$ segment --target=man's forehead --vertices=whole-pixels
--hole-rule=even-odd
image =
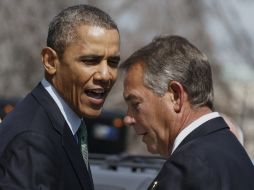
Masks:
[[[106,29],[98,26],[92,26],[94,27],[90,27],[88,31],[88,34],[93,34],[95,36],[100,36],[106,33],[105,32]]]
[[[84,37],[93,36],[91,37],[96,38],[104,37],[106,36],[112,38],[110,37],[116,38],[117,42],[120,43],[120,38],[119,33],[117,29],[106,29],[108,28],[98,26],[90,25],[82,24],[84,25],[80,25],[76,26],[75,31],[79,37]]]

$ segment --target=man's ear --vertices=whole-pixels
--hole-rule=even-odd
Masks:
[[[175,112],[179,113],[180,112],[183,105],[184,99],[184,89],[183,87],[179,82],[175,81],[171,81],[169,85],[169,90],[171,93],[171,100],[173,104],[173,109],[174,107]]]
[[[50,75],[54,75],[56,72],[57,65],[58,59],[58,57],[56,51],[49,47],[45,47],[47,48],[43,48],[41,54],[42,63],[44,67],[46,73]]]

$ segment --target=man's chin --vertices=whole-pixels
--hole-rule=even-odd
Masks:
[[[84,111],[86,112],[82,112],[82,117],[92,118],[96,118],[96,117],[100,116],[100,115],[102,111],[102,109],[90,109],[88,110]]]
[[[157,148],[156,150],[154,147],[151,147],[147,145],[147,149],[149,153],[150,152],[152,154],[158,154]]]

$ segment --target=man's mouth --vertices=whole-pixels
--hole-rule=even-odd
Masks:
[[[144,132],[140,133],[137,133],[137,135],[141,136],[145,136],[148,132]]]
[[[91,103],[90,107],[91,106],[95,109],[101,109],[102,105],[103,105],[107,95],[109,91],[109,89],[99,88],[89,88],[91,89],[86,89],[85,92],[86,96],[89,97],[89,102]]]
[[[87,89],[89,90],[85,90],[86,95],[92,98],[97,99],[104,99],[106,97],[107,93],[107,91],[103,89]]]

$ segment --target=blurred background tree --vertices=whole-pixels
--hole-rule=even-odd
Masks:
[[[252,23],[254,16],[254,2],[251,0],[229,0],[224,2],[217,0],[210,1],[194,0],[180,0],[176,1],[170,0],[87,0],[64,0],[58,1],[46,0],[42,1],[26,0],[0,0],[0,19],[1,23],[0,36],[0,97],[7,98],[21,98],[34,87],[43,76],[43,71],[40,61],[40,51],[45,45],[48,25],[51,19],[60,11],[68,6],[83,3],[94,5],[110,14],[117,23],[119,27],[121,35],[121,57],[122,61],[135,50],[148,43],[154,36],[162,34],[177,34],[185,37],[207,54],[212,65],[215,91],[215,100],[217,110],[231,116],[243,129],[245,137],[245,146],[250,156],[254,159],[254,100],[250,97],[254,92],[254,69],[253,38],[254,27]],[[122,77],[120,74],[119,79],[105,105],[106,109],[125,111],[126,109],[122,96]],[[132,129],[130,129],[128,152],[133,154],[146,153],[144,146],[136,146],[137,143],[142,144],[138,138],[136,138]]]

